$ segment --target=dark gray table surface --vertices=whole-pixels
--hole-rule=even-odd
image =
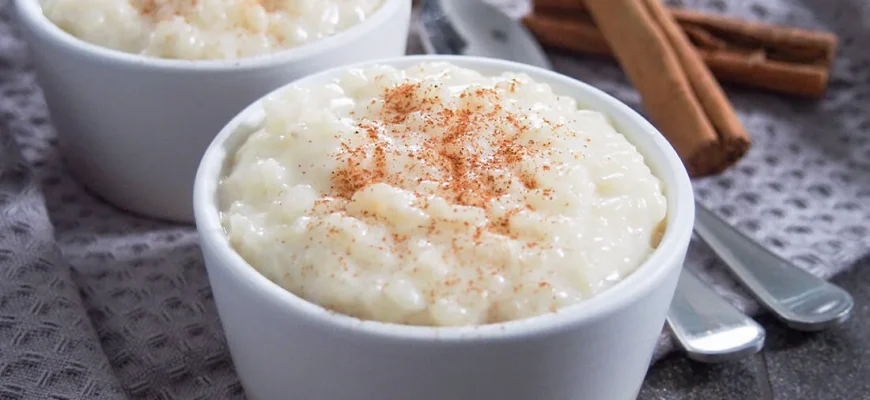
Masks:
[[[789,330],[768,315],[757,318],[767,331],[767,341],[764,350],[752,357],[743,361],[713,365],[692,362],[679,354],[673,355],[655,364],[650,370],[638,400],[729,399],[753,400],[758,399],[793,400],[859,400],[870,399],[870,256],[860,262],[850,271],[835,278],[834,282],[846,288],[854,297],[856,305],[851,318],[841,326],[821,333],[803,333]]]

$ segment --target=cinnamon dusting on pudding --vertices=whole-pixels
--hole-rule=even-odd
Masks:
[[[439,138],[436,134],[428,135],[418,149],[406,150],[406,156],[417,161],[417,165],[412,166],[414,181],[409,182],[405,171],[388,169],[389,158],[385,155],[401,152],[389,141],[378,136],[378,124],[366,120],[358,123],[357,128],[366,134],[367,141],[353,148],[342,143],[342,151],[335,156],[341,165],[332,173],[332,196],[349,199],[358,191],[372,184],[382,183],[412,191],[418,197],[436,195],[453,204],[474,207],[485,207],[491,200],[504,194],[510,182],[503,178],[505,170],[515,174],[527,189],[535,189],[539,186],[532,175],[519,173],[519,163],[531,156],[548,152],[546,147],[537,149],[525,144],[521,138],[527,128],[522,122],[522,115],[503,109],[501,96],[494,90],[485,88],[462,92],[459,98],[478,105],[471,108],[456,108],[433,101],[426,91],[438,88],[427,88],[421,93],[421,84],[405,82],[385,90],[383,94],[384,104],[374,119],[394,123],[402,122],[410,113],[416,113],[419,120],[427,121],[422,129],[443,134]],[[440,183],[435,190],[424,192],[414,190],[414,185],[424,181]],[[491,126],[509,125],[515,128],[511,133],[496,131],[494,135],[483,135]],[[409,139],[409,131],[396,130],[392,140],[400,141]],[[504,221],[499,226],[488,224],[493,232],[505,232]]]
[[[494,323],[548,313],[591,297],[633,271],[652,251],[656,226],[664,219],[666,202],[658,182],[634,147],[598,113],[578,109],[575,101],[552,93],[552,89],[518,73],[491,77],[445,63],[425,63],[402,70],[382,66],[350,71],[339,79],[311,87],[293,86],[264,103],[266,122],[236,153],[236,163],[220,187],[225,200],[224,223],[233,246],[249,263],[273,281],[312,302],[354,317],[407,324],[444,326]]]

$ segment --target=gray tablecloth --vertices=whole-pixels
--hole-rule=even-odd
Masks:
[[[31,68],[25,45],[19,38],[9,0],[0,0],[0,251],[0,398],[215,399],[243,397],[225,345],[193,227],[156,222],[123,213],[89,194],[69,176],[59,156],[55,136]],[[863,0],[815,1],[760,0],[756,1],[686,0],[675,3],[748,18],[835,31],[843,41],[827,98],[818,102],[803,101],[747,89],[729,88],[729,94],[755,142],[752,150],[737,166],[721,176],[695,181],[697,197],[745,232],[819,276],[829,277],[847,268],[861,255],[870,251],[870,67],[870,5]],[[613,62],[554,54],[553,60],[558,69],[602,88],[635,107],[639,99]],[[687,264],[724,296],[748,312],[758,312],[758,305],[749,299],[703,246],[694,244]],[[656,359],[674,349],[668,334],[663,334],[656,352]]]

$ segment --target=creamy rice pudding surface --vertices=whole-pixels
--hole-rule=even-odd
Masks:
[[[444,326],[494,323],[543,314],[584,300],[615,284],[639,266],[657,246],[667,207],[659,182],[634,147],[600,113],[579,109],[574,99],[555,95],[548,85],[537,83],[524,74],[485,75],[445,63],[424,63],[402,70],[386,66],[350,70],[337,79],[321,85],[291,86],[264,101],[264,121],[236,153],[229,172],[220,185],[223,223],[233,246],[255,269],[286,289],[325,308],[359,318],[406,324]]]
[[[376,11],[384,0],[41,0],[43,11],[48,19],[71,34],[85,41],[111,49],[163,58],[188,59],[230,59],[260,55],[297,46],[329,36],[359,23]]]

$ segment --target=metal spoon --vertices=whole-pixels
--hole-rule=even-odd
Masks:
[[[791,328],[803,331],[818,331],[840,323],[848,318],[854,304],[852,297],[843,289],[803,270],[778,256],[741,233],[701,205],[696,203],[695,233],[706,243],[760,302]]]
[[[668,313],[667,324],[690,359],[701,362],[714,363],[739,359],[756,353],[763,347],[766,335],[764,330],[760,325],[719,296],[710,288],[699,280],[693,273],[684,268],[681,274],[675,294]]]
[[[425,0],[421,5],[417,30],[425,51],[431,54],[460,54],[492,57],[520,62],[550,69],[549,61],[532,35],[520,24],[504,15],[500,11],[480,0]],[[667,322],[681,346],[691,359],[706,362],[717,362],[735,359],[755,353],[763,346],[765,331],[750,318],[740,312],[698,280],[689,271],[684,270],[676,289],[674,300],[669,310]],[[452,18],[456,15],[462,14],[463,18]]]

